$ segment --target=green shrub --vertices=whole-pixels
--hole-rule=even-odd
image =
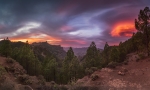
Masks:
[[[119,65],[117,62],[112,62],[114,61],[110,62],[107,66],[109,68],[114,68]]]
[[[99,88],[97,87],[83,86],[79,85],[80,86],[74,86],[68,89],[69,90],[99,90]]]
[[[6,65],[5,69],[7,72],[11,72],[14,73],[15,71],[14,67],[7,67]]]
[[[99,69],[96,67],[91,67],[90,69],[93,71],[97,71]]]
[[[12,64],[16,61],[11,58],[7,58],[6,61],[8,63]]]
[[[28,79],[28,81],[27,79],[24,83],[25,85],[29,85],[33,83],[32,81]]]
[[[89,68],[91,69],[87,68],[85,70],[86,75],[90,75],[94,72],[98,70],[98,68],[96,67],[93,67]]]
[[[0,65],[0,83],[3,83],[5,81],[6,77],[5,76],[6,70],[4,69],[5,68]]]
[[[42,75],[40,75],[37,77],[39,81],[38,83],[44,85],[45,85],[46,80],[44,78]]]
[[[99,90],[99,88],[97,87],[89,87],[89,89],[87,90]]]
[[[87,67],[85,71],[86,75],[91,75],[93,72],[94,71],[88,68]]]
[[[6,71],[4,67],[0,65],[0,77],[6,73]]]
[[[86,86],[82,86],[78,85],[80,86],[73,86],[68,89],[70,90],[88,90],[88,87]]]
[[[128,65],[128,61],[126,59],[123,63],[124,65]]]
[[[100,77],[96,74],[94,74],[90,77],[92,81],[94,81],[98,79]]]
[[[66,86],[62,85],[63,86],[59,86],[59,90],[68,90],[68,88]]]
[[[20,75],[18,78],[21,83],[27,85],[32,84],[32,81],[30,80],[28,75]]]
[[[14,88],[15,84],[14,83],[9,81],[6,81],[0,85],[0,90],[15,90],[15,86]]]
[[[140,53],[139,55],[138,53],[139,59],[144,59],[145,58],[144,54]]]

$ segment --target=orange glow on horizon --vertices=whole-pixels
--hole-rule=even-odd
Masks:
[[[19,41],[24,42],[28,41],[30,44],[34,42],[45,42],[46,41],[50,43],[51,44],[56,44],[56,42],[61,42],[61,40],[59,39],[43,39],[31,38],[23,39],[19,38],[21,39],[12,39],[11,41],[15,42]]]
[[[30,44],[34,42],[45,42],[46,41],[51,44],[57,44],[63,40],[53,37],[43,34],[37,34],[33,35],[31,34],[29,38],[24,38],[26,39],[19,37],[21,38],[12,38],[11,41],[15,42],[19,41],[24,42],[28,41]]]
[[[114,37],[120,37],[122,33],[124,35],[122,36],[131,37],[133,32],[136,32],[134,24],[129,22],[122,22],[120,23],[119,23],[115,25],[113,30],[112,30],[110,34]]]

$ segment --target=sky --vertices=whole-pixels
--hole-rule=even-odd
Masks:
[[[43,42],[47,41],[48,43],[56,45],[60,45],[64,47],[88,47],[93,40],[99,48],[103,48],[103,47],[107,41],[109,45],[117,45],[121,41],[123,42],[131,37],[133,32],[137,32],[134,26],[134,21],[138,16],[140,9],[144,9],[146,6],[150,7],[150,0],[0,0],[0,41],[8,36],[11,41],[22,41],[24,42],[28,40],[29,43],[36,42]]]

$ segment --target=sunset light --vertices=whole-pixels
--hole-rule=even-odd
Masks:
[[[141,7],[149,6],[148,1],[144,0],[140,0],[141,2],[130,0],[132,1],[125,1],[117,0],[119,1],[99,0],[93,0],[92,2],[89,0],[53,0],[25,0],[21,1],[21,0],[16,1],[10,0],[12,1],[6,2],[0,1],[3,5],[0,5],[0,40],[2,40],[8,36],[10,40],[15,41],[21,41],[25,42],[28,40],[29,43],[36,42],[43,42],[47,41],[50,44],[60,45],[63,47],[88,47],[91,42],[93,41],[99,46],[97,47],[103,48],[106,41],[110,43],[111,44],[119,44],[120,41],[124,41],[130,38],[131,37],[133,32],[136,32],[134,25],[134,21],[137,17],[138,14]]]
[[[122,36],[131,37],[134,31],[135,32],[136,32],[135,27],[133,23],[120,23],[116,25],[115,25],[114,29],[111,31],[111,35],[114,37],[118,37]]]
[[[27,39],[19,38],[11,38],[11,40],[15,42],[16,41],[26,42],[27,40],[29,43],[38,42],[46,42],[46,41],[51,44],[58,44],[56,43],[61,42],[61,39],[56,38],[49,36],[45,34],[41,34],[37,33],[38,34],[31,34],[30,37],[26,38]]]
[[[150,90],[150,19],[150,0],[0,0],[0,90],[64,90]]]

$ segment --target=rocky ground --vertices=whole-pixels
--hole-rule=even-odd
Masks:
[[[120,64],[119,64],[114,68],[103,68],[100,70],[95,71],[94,73],[89,76],[85,76],[84,78],[78,80],[77,82],[70,85],[58,85],[54,83],[50,82],[45,82],[43,77],[41,76],[35,77],[37,76],[29,76],[20,64],[14,60],[10,58],[0,57],[0,90],[149,90],[150,86],[150,57],[143,58],[139,57],[140,56],[135,53],[133,53],[128,55],[126,60],[124,63]],[[56,86],[52,87],[50,87],[54,85]]]
[[[118,66],[115,67],[117,68],[102,68],[102,69],[95,72],[90,76],[86,76],[83,78],[77,81],[77,85],[87,86],[98,87],[98,89],[103,90],[149,90],[150,88],[150,57],[145,58],[143,59],[139,59],[138,55],[134,53],[128,55],[128,59],[126,60],[129,62]],[[98,76],[98,78],[94,80],[92,80],[91,76],[93,75]]]
[[[35,76],[29,76],[24,69],[19,63],[14,60],[10,58],[0,57],[0,90],[32,90],[38,88],[41,84],[41,87],[44,83],[44,80],[42,76],[37,77]]]

